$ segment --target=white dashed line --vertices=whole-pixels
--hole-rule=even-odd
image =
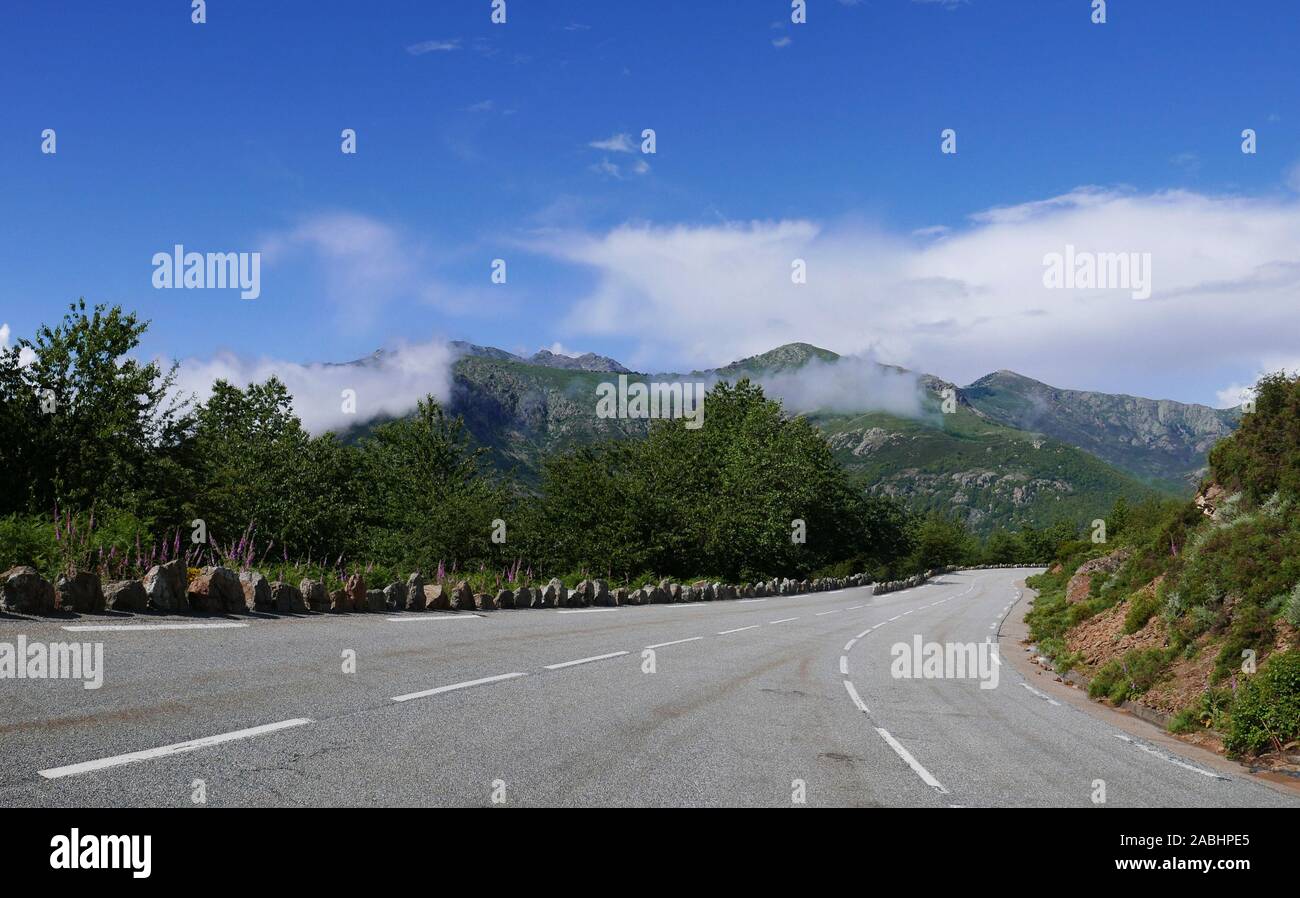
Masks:
[[[472,680],[398,696],[390,699],[395,702],[403,702],[415,699],[473,687],[490,683],[526,676],[528,674],[521,672],[510,673]]]
[[[851,650],[858,640],[857,638],[853,638],[847,642],[845,646],[843,651],[847,653]]]
[[[750,603],[759,602],[763,602],[767,600],[766,598],[754,598],[752,599],[747,599],[737,600],[735,604]]]
[[[136,752],[39,771],[40,775],[47,779],[55,779],[187,752],[215,745],[312,723],[310,719],[296,718],[278,722]]]
[[[846,609],[833,609],[826,611],[822,612],[818,612],[815,616],[823,616],[839,612]]]
[[[63,630],[73,632],[149,631],[162,630],[226,629],[237,628],[244,628],[250,625],[246,622],[211,622],[207,623],[140,624],[110,625],[74,625],[62,626]]]
[[[800,619],[797,617],[792,617],[771,621],[770,620],[769,625],[782,623],[794,621]]]
[[[843,683],[851,699],[859,710],[866,714],[870,713],[868,708],[858,694],[852,682],[846,679]]]
[[[717,632],[717,635],[726,635],[730,634],[758,628],[759,624],[750,626],[726,630]]]
[[[585,608],[581,609],[557,609],[555,613],[560,614],[574,614],[597,613],[613,610],[609,608]]]
[[[697,636],[663,643],[646,646],[645,649],[653,649],[686,643],[703,639],[701,636]]]
[[[851,606],[845,609],[845,610],[849,611],[861,609],[864,605],[854,605],[856,606]]]
[[[432,621],[447,621],[477,619],[481,619],[481,615],[475,614],[413,614],[410,616],[385,618],[386,621],[393,622]]]
[[[847,676],[849,673],[847,656],[842,655],[839,660],[840,662],[839,666],[841,674]]]
[[[876,731],[889,745],[901,759],[905,761],[922,780],[939,794],[948,794],[949,790],[936,779],[884,728],[876,727]]]
[[[1118,738],[1136,747],[1147,753],[1180,767],[1217,780],[1230,781],[1228,777],[1185,763],[1161,752],[1150,746],[1121,734],[1111,734]]]
[[[629,654],[627,651],[620,651],[560,663],[551,665],[546,665],[544,669],[551,670],[556,670],[569,667],[622,656]]]

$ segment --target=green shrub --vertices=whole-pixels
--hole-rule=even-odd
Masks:
[[[1224,745],[1232,756],[1256,754],[1270,748],[1278,751],[1289,741],[1300,737],[1300,650],[1293,649],[1270,657],[1257,675],[1249,678],[1237,693],[1233,706],[1230,725]]]
[[[1300,584],[1297,584],[1285,601],[1282,608],[1282,615],[1286,621],[1294,627],[1300,628]]]
[[[1253,604],[1241,604],[1235,610],[1226,640],[1217,658],[1211,678],[1211,683],[1218,683],[1240,668],[1243,651],[1252,648],[1259,652],[1266,650],[1273,644],[1273,626],[1271,618],[1265,610]]]
[[[1117,705],[1127,699],[1142,695],[1154,685],[1165,672],[1170,661],[1170,652],[1161,648],[1133,649],[1120,659],[1111,660],[1099,670],[1089,685],[1089,695],[1093,698],[1105,697]]]
[[[1143,628],[1160,607],[1161,603],[1158,590],[1152,589],[1137,592],[1130,597],[1124,624],[1124,632],[1130,634],[1134,633]]]

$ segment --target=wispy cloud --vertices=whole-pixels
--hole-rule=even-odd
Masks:
[[[938,239],[855,224],[790,220],[656,226],[633,223],[602,232],[567,231],[533,243],[533,250],[589,270],[594,285],[576,300],[562,325],[571,338],[624,338],[636,348],[625,362],[641,369],[722,364],[798,338],[848,354],[870,350],[883,359],[966,383],[997,368],[1013,368],[1059,386],[1132,391],[1137,383],[1145,390],[1186,400],[1212,401],[1222,384],[1246,380],[1275,360],[1294,356],[1294,334],[1300,319],[1294,300],[1300,276],[1300,200],[1248,199],[1177,191],[1152,193],[1084,186],[1067,194],[979,212]],[[1044,285],[1044,257],[1071,245],[1084,252],[1151,253],[1152,298],[1136,301],[1127,290],[1055,290]],[[806,262],[807,284],[792,284],[791,265],[797,258]],[[1213,340],[1213,362],[1189,348],[1203,346]]]
[[[771,44],[773,47],[778,49],[786,47],[793,43],[792,38],[788,36],[783,36],[771,40]]]
[[[406,46],[406,50],[409,54],[417,56],[432,52],[443,52],[459,50],[461,46],[461,38],[455,38],[447,40],[430,40]]]
[[[636,147],[628,133],[617,133],[607,139],[591,141],[588,146],[593,148],[611,152],[632,153]]]

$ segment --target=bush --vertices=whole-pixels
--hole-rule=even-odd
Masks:
[[[1282,608],[1282,616],[1293,627],[1300,628],[1300,584],[1297,584],[1285,601]]]
[[[1134,633],[1143,628],[1161,606],[1161,600],[1157,589],[1144,589],[1132,595],[1129,600],[1129,607],[1125,615],[1124,632],[1130,634]]]
[[[1127,699],[1142,695],[1158,681],[1168,667],[1170,655],[1167,650],[1159,648],[1133,649],[1120,659],[1110,661],[1099,670],[1089,686],[1089,695],[1093,698],[1107,697],[1116,706]]]
[[[1232,756],[1253,755],[1267,749],[1281,750],[1286,743],[1300,736],[1300,649],[1272,655],[1258,674],[1249,678],[1238,692],[1233,705],[1231,720],[1225,746]]]

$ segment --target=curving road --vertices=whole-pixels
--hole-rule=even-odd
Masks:
[[[1026,603],[1017,585],[1028,569],[952,573],[921,587],[879,597],[865,589],[722,603],[608,609],[499,611],[480,616],[444,614],[313,616],[295,620],[256,615],[190,629],[151,629],[196,620],[96,617],[62,621],[0,620],[0,640],[97,640],[104,644],[105,684],[93,691],[76,682],[0,680],[0,806],[190,805],[198,793],[208,805],[556,805],[893,806],[1092,806],[1102,780],[1107,806],[1300,806],[1297,793],[1251,778],[1238,767],[1178,745],[1140,722],[1079,708],[1079,696],[1028,671],[1016,637]],[[1001,636],[997,688],[982,689],[978,679],[902,679],[891,676],[891,645],[922,642],[980,643]],[[345,655],[355,658],[355,672],[344,673]]]

